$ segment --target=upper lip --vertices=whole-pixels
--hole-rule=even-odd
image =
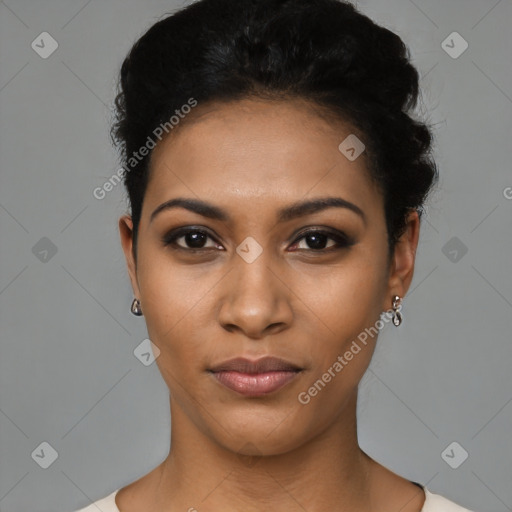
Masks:
[[[283,359],[267,356],[256,360],[252,360],[241,357],[234,358],[223,362],[211,368],[209,370],[213,372],[228,371],[234,371],[251,374],[263,373],[273,371],[298,371],[303,369],[300,367]]]

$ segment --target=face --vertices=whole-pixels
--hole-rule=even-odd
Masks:
[[[351,162],[337,147],[353,131],[348,124],[328,122],[306,103],[244,100],[233,103],[198,106],[192,122],[186,122],[152,151],[151,174],[144,200],[138,235],[136,264],[131,256],[132,226],[129,216],[120,218],[121,235],[135,296],[140,299],[150,338],[161,352],[156,361],[171,394],[171,416],[234,452],[243,451],[245,446],[254,446],[260,454],[279,454],[299,446],[334,424],[353,395],[369,363],[376,343],[375,327],[382,312],[390,309],[392,294],[404,295],[410,283],[418,234],[418,214],[411,215],[407,231],[389,263],[383,198],[368,177],[365,152]],[[243,372],[210,372],[217,366],[238,356],[253,361],[268,356],[279,358],[300,371],[261,371],[259,377],[249,377]]]

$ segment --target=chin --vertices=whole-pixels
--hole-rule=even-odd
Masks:
[[[267,414],[260,410],[249,415],[246,411],[233,411],[229,413],[222,414],[222,426],[210,424],[210,433],[214,435],[218,444],[235,453],[245,456],[264,456],[279,455],[295,449],[307,440],[307,433],[302,434],[296,428],[300,426],[296,421],[291,423],[287,421],[291,416],[288,411],[279,411],[274,414],[267,410]],[[294,425],[294,429],[289,428]]]

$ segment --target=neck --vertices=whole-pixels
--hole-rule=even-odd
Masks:
[[[276,512],[297,510],[315,512],[328,508],[342,512],[357,510],[370,510],[370,469],[373,461],[359,448],[357,437],[356,413],[357,395],[356,390],[333,423],[320,432],[312,439],[293,450],[277,455],[256,457],[240,456],[215,442],[198,429],[171,399],[172,435],[171,447],[168,457],[159,467],[159,480],[154,490],[161,506],[173,503],[173,509],[194,510],[212,510],[260,512],[271,508]]]

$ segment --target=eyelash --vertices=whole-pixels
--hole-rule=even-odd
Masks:
[[[322,249],[298,249],[296,250],[310,252],[320,254],[327,253],[349,247],[354,244],[353,240],[342,232],[335,233],[330,231],[315,229],[310,229],[299,234],[292,244],[295,245],[310,235],[321,235],[335,241],[337,245]],[[205,235],[215,241],[215,239],[208,232],[203,229],[184,227],[170,232],[163,237],[162,241],[165,246],[173,246],[174,249],[193,253],[208,250],[213,248],[188,248],[177,245],[176,240],[185,236],[191,233],[200,233]]]

